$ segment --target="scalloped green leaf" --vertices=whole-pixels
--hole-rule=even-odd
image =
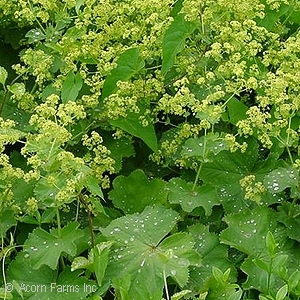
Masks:
[[[227,150],[228,148],[227,144],[224,139],[217,134],[210,133],[212,134],[207,134],[206,136],[202,136],[199,138],[191,138],[186,141],[183,147],[182,154],[188,157],[196,157],[206,161],[207,163],[207,156],[212,154],[215,155],[224,150]]]
[[[25,133],[17,129],[11,128],[0,128],[0,135],[5,135],[9,136],[11,142],[13,141],[17,141],[19,139],[23,138],[25,135]]]
[[[193,191],[193,183],[187,182],[180,178],[172,178],[167,185],[168,195],[168,199],[170,203],[175,204],[180,204],[180,205],[184,211],[189,212],[193,211],[196,208],[200,206],[204,208],[206,215],[209,216],[212,211],[212,207],[220,204],[219,198],[215,188],[209,185],[197,186]]]
[[[71,256],[75,256],[77,249],[75,241],[79,239],[83,236],[83,231],[78,228],[79,224],[75,222],[69,224],[60,230],[60,233],[58,233],[58,229],[52,229],[48,232],[40,228],[36,228],[29,236],[25,243],[25,250],[28,254],[28,258],[31,262],[34,269],[37,269],[44,265],[48,266],[53,270],[57,268],[57,264],[58,260],[62,254],[67,254]]]
[[[101,231],[108,238],[117,242],[112,252],[107,270],[106,277],[115,280],[126,276],[130,276],[130,287],[127,286],[127,292],[131,299],[136,300],[146,299],[161,300],[164,283],[164,276],[168,277],[171,276],[182,286],[187,282],[188,276],[188,267],[196,261],[200,264],[201,262],[199,255],[193,250],[194,242],[192,237],[186,233],[178,233],[165,238],[176,224],[179,219],[178,213],[170,209],[167,209],[162,206],[155,206],[153,207],[147,206],[143,212],[125,216],[112,221],[110,225]]]
[[[295,230],[295,228],[300,228],[300,206],[298,205],[294,205],[291,203],[287,202],[283,202],[281,206],[279,207],[278,208],[277,218],[279,222],[285,225],[286,229],[286,233],[288,237],[297,241],[300,242],[300,234],[299,230]]]
[[[147,206],[142,213],[137,213],[125,216],[112,221],[108,227],[102,229],[102,233],[111,239],[124,244],[134,244],[139,242],[148,245],[156,246],[171,230],[175,225],[179,219],[179,214],[171,209],[167,209],[162,206]]]
[[[195,248],[202,258],[202,266],[198,267],[192,267],[190,274],[190,283],[193,287],[194,290],[201,290],[208,282],[208,281],[212,276],[212,268],[213,266],[217,267],[224,272],[229,268],[231,268],[230,277],[231,281],[236,281],[236,272],[232,263],[229,261],[228,256],[227,246],[220,243],[219,237],[215,234],[209,231],[209,227],[202,224],[197,224],[189,227],[189,233],[193,236],[195,243]]]
[[[278,193],[284,191],[287,187],[295,188],[299,186],[299,170],[290,166],[286,167],[283,167],[275,169],[265,176],[264,180],[264,184],[268,190],[272,193]]]
[[[122,210],[125,214],[129,213],[142,212],[147,205],[162,203],[166,201],[165,181],[159,179],[149,179],[141,169],[137,169],[128,176],[127,177],[122,175],[117,177],[113,182],[113,189],[109,193],[109,197],[113,202],[114,206]]]
[[[240,251],[249,255],[253,253],[257,253],[264,252],[266,248],[265,241],[267,235],[269,231],[274,231],[276,227],[276,216],[274,212],[270,209],[266,207],[259,207],[252,210],[246,209],[238,213],[230,215],[225,216],[224,219],[228,226],[229,227],[221,232],[220,237],[221,242],[226,244]]]
[[[236,183],[239,184],[239,180],[253,168],[258,157],[258,143],[253,139],[248,140],[248,147],[244,153],[238,150],[234,152],[224,151],[219,152],[214,158],[213,162],[208,163],[204,165],[201,171],[201,179],[210,184],[214,186],[219,186]]]
[[[234,152],[226,151],[222,151],[213,157],[212,161],[204,164],[201,170],[200,177],[204,182],[206,184],[216,187],[220,201],[223,206],[226,213],[234,213],[240,211],[238,210],[254,207],[253,201],[247,200],[244,199],[245,193],[240,184],[240,180],[244,177],[250,174],[255,175],[257,181],[262,182],[271,169],[281,164],[283,162],[277,160],[273,161],[273,158],[265,161],[264,163],[258,159],[258,142],[253,138],[251,138],[246,141],[248,145],[246,151],[242,153],[240,150]],[[267,191],[263,195],[261,201],[264,205],[269,205],[278,202],[282,195],[271,193]]]
[[[73,299],[86,299],[87,295],[91,293],[92,289],[96,290],[97,286],[96,283],[87,279],[86,277],[79,275],[83,272],[79,270],[71,272],[69,267],[64,268],[61,273],[57,275],[57,271],[43,265],[38,269],[33,269],[31,262],[26,253],[20,252],[15,260],[10,265],[7,272],[7,282],[13,283],[14,287],[13,295],[13,299],[42,300],[56,299],[60,300]],[[22,298],[19,297],[21,293]]]
[[[45,265],[43,265],[37,269],[33,269],[32,262],[29,258],[28,253],[24,252],[19,252],[17,256],[10,264],[7,270],[7,282],[11,282],[16,281],[18,285],[22,284],[30,286],[46,286],[47,289],[51,282],[55,282],[56,278],[57,271],[52,269]],[[40,293],[23,293],[27,296],[26,299],[32,299],[29,297],[35,295],[33,294],[41,295]],[[13,294],[16,294],[15,290]]]
[[[44,40],[46,37],[46,36],[40,28],[35,28],[33,29],[32,29],[26,33],[25,37],[28,38],[28,42],[29,44],[36,43],[36,42]]]

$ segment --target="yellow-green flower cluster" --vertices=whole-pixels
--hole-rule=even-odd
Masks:
[[[241,144],[236,141],[236,137],[232,134],[226,134],[224,138],[225,141],[230,151],[230,152],[234,152],[238,150],[240,150],[242,153],[246,151],[247,147],[247,143],[245,142],[244,142]]]
[[[158,164],[164,164],[166,160],[171,160],[173,164],[183,167],[188,162],[184,158],[179,155],[179,153],[183,144],[188,138],[192,137],[196,138],[199,134],[202,129],[203,131],[203,126],[201,123],[197,124],[183,123],[177,130],[170,133],[171,137],[163,141],[162,141],[160,149],[155,153],[154,153],[149,157]]]
[[[27,207],[26,208],[26,212],[30,215],[34,214],[38,209],[38,202],[35,198],[31,197],[27,199],[26,203]]]
[[[68,179],[70,178],[66,179],[65,185],[56,193],[55,198],[56,203],[59,204],[59,203],[64,204],[71,202],[76,199],[77,192],[76,191],[76,182],[72,179]]]
[[[52,56],[39,49],[36,50],[32,49],[27,49],[22,56],[21,59],[24,62],[27,73],[33,75],[36,79],[35,78],[36,82],[37,83],[41,85],[44,81],[52,79],[53,75],[51,71],[51,69],[54,59]],[[25,70],[21,69],[21,74],[23,74]]]
[[[245,198],[246,200],[250,200],[255,202],[258,204],[261,202],[262,196],[266,191],[266,189],[263,184],[262,182],[256,181],[255,175],[247,175],[240,180],[240,184],[243,189],[244,189],[245,193]]]
[[[17,180],[23,178],[24,174],[23,170],[19,168],[13,167],[10,163],[8,155],[1,153],[0,156],[0,180],[1,184],[0,193],[0,209],[7,208],[5,207],[12,208],[16,213],[20,213],[20,209],[18,205],[16,205],[12,188],[13,183]]]
[[[57,111],[57,116],[59,119],[59,123],[63,125],[64,126],[73,124],[78,120],[86,118],[86,114],[83,106],[70,101],[69,103],[59,105]]]
[[[154,121],[163,123],[166,119],[174,129],[164,133],[158,152],[152,158],[159,162],[171,161],[179,166],[186,166],[187,162],[177,153],[188,138],[195,137],[222,129],[222,117],[227,114],[227,105],[231,98],[240,99],[241,107],[249,107],[245,118],[233,124],[235,132],[230,134],[225,133],[225,139],[231,151],[246,149],[246,143],[238,144],[236,137],[255,135],[264,146],[270,148],[275,137],[285,147],[299,148],[299,130],[292,122],[300,107],[299,93],[300,71],[300,33],[296,32],[286,40],[282,41],[277,29],[272,32],[259,24],[266,10],[278,10],[287,0],[183,0],[181,12],[188,22],[192,21],[198,28],[184,41],[185,45],[176,55],[174,67],[165,75],[159,71],[165,59],[162,55],[164,33],[175,17],[174,0],[135,0],[131,1],[97,0],[76,1],[72,0],[14,0],[10,1],[0,0],[1,15],[13,15],[21,27],[30,24],[45,36],[45,40],[36,41],[21,54],[21,63],[13,67],[23,80],[34,78],[35,84],[31,92],[27,91],[18,101],[21,108],[33,112],[30,121],[33,130],[28,136],[22,152],[28,156],[28,162],[34,169],[27,178],[38,177],[39,168],[49,172],[54,169],[72,176],[86,164],[91,168],[104,187],[109,186],[107,174],[114,172],[114,163],[109,151],[104,145],[100,134],[95,131],[86,136],[87,129],[77,134],[82,136],[82,143],[88,150],[83,158],[77,158],[69,152],[63,149],[72,138],[73,128],[77,121],[86,118],[88,111],[97,108],[96,119],[105,127],[112,120],[126,117],[130,113],[139,114],[139,120],[144,127]],[[126,81],[119,81],[112,94],[101,100],[101,94],[106,78],[117,65],[118,57],[128,49],[138,47],[140,55],[145,62],[145,68]],[[84,83],[76,102],[61,103],[59,93],[63,88],[68,72],[79,72]],[[21,135],[11,125],[1,120],[1,152],[7,143],[14,143]],[[241,182],[246,187],[246,197],[255,198],[261,187],[250,177]],[[62,201],[67,198],[66,193],[74,193],[75,182],[70,181],[57,197]],[[254,91],[252,100],[247,102],[240,94]],[[61,11],[60,19],[48,22],[54,11]],[[58,90],[53,94],[44,99],[52,88]],[[115,137],[121,135],[117,130]]]
[[[278,10],[282,4],[286,4],[287,5],[291,2],[287,0],[267,0],[266,2],[267,6],[268,4],[271,10]]]
[[[70,125],[77,121],[86,117],[86,114],[83,105],[78,104],[75,102],[68,102],[64,104],[58,104],[60,99],[58,95],[52,94],[47,97],[46,101],[35,108],[36,113],[32,116],[30,121],[31,125],[37,125],[40,130],[43,129],[43,124],[47,124],[47,126],[52,126],[57,127],[57,131],[61,126],[61,131],[65,132],[64,126]],[[67,133],[63,134],[66,135]]]
[[[137,113],[139,112],[139,108],[137,105],[137,101],[138,101],[137,97],[133,95],[131,96],[122,96],[117,93],[115,94],[111,94],[105,101],[104,107],[105,107],[104,111],[103,112],[102,118],[117,119],[120,117],[126,117],[128,112],[132,112]]]
[[[247,119],[241,121],[237,124],[240,134],[251,135],[255,130],[259,139],[265,147],[270,148],[273,143],[271,139],[273,137],[281,143],[285,147],[291,147],[297,149],[299,142],[299,129],[291,126],[292,118],[296,117],[300,107],[300,103],[298,95],[299,90],[300,70],[299,50],[300,42],[300,35],[296,34],[283,43],[278,41],[274,42],[274,37],[271,37],[271,44],[276,46],[272,49],[268,50],[263,53],[262,63],[266,66],[276,68],[276,72],[265,72],[263,79],[254,84],[260,89],[260,93],[256,97],[258,105],[250,108],[247,114]],[[272,115],[268,112],[272,110]]]
[[[156,110],[157,112],[161,111],[165,114],[170,114],[182,116],[188,116],[190,108],[194,106],[199,102],[194,95],[190,90],[188,86],[190,80],[186,76],[177,80],[173,83],[173,87],[175,91],[174,96],[166,93],[161,96],[157,103]]]
[[[84,159],[83,159],[79,157],[75,157],[74,154],[68,151],[61,151],[57,156],[57,162],[59,162],[60,166],[60,171],[64,173],[66,175],[74,175],[78,174],[85,164]]]
[[[0,118],[0,153],[4,151],[7,144],[13,144],[19,140],[24,134],[24,133],[16,129],[15,128],[16,125],[14,121],[9,119],[5,120],[1,117]]]
[[[204,1],[207,7],[204,11],[204,19],[208,24],[213,22],[212,26],[217,25],[225,21],[235,19],[233,20],[238,20],[253,19],[257,17],[263,20],[264,16],[264,10],[265,6],[261,2],[260,0],[249,1],[245,0],[216,0],[218,1],[212,0],[208,1]],[[219,18],[219,22],[214,22],[216,21],[212,18],[218,16]]]
[[[33,169],[32,173],[27,173],[26,180],[39,177],[39,173],[41,169],[48,171],[58,169],[64,173],[70,173],[77,171],[83,165],[83,161],[72,154],[62,150],[62,146],[72,138],[72,134],[69,130],[69,126],[73,124],[77,120],[83,119],[86,115],[82,105],[79,105],[74,102],[69,102],[65,104],[59,104],[59,97],[53,94],[47,97],[46,101],[35,108],[35,113],[31,117],[29,123],[35,128],[35,132],[27,135],[27,139],[24,147],[22,148],[21,153],[27,157],[27,162]]]
[[[238,127],[239,133],[239,134],[247,136],[253,134],[253,128],[255,128],[256,129],[258,134],[259,134],[263,132],[269,127],[268,120],[271,116],[269,112],[264,112],[260,110],[257,106],[251,106],[248,110],[246,114],[248,115],[247,119],[239,121],[236,125]]]
[[[1,173],[1,180],[7,180],[7,182],[10,182],[12,178],[14,179],[21,178],[24,176],[24,172],[22,169],[13,167],[10,163],[8,155],[4,154],[0,154],[0,159]]]
[[[83,145],[87,147],[89,151],[84,157],[85,163],[92,169],[95,176],[100,182],[103,188],[108,188],[110,184],[110,180],[109,179],[108,174],[112,174],[114,171],[114,166],[115,162],[109,155],[111,154],[109,150],[103,145],[102,146],[103,141],[102,137],[96,131],[92,131],[90,136],[86,135],[82,136],[82,141]]]

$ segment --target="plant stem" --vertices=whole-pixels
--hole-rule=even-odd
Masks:
[[[289,118],[288,127],[287,136],[286,143],[286,147],[290,160],[292,164],[294,163],[293,160],[289,147],[290,137],[290,131],[289,131],[291,128],[291,117]]]
[[[2,102],[0,108],[0,114],[1,116],[5,103],[6,102],[9,91],[7,89],[4,94]]]
[[[61,233],[61,223],[59,209],[60,208],[56,207],[56,211],[57,225],[58,229],[57,227],[58,236],[60,239]]]
[[[167,300],[170,300],[170,298],[168,290],[166,278],[165,269],[163,271],[164,283],[166,295]]]
[[[205,128],[204,132],[204,136],[205,136],[203,144],[203,155],[202,160],[198,169],[194,183],[192,188],[192,192],[194,192],[196,188],[198,180],[199,180],[200,173],[202,168],[203,162],[205,161],[207,153],[206,152],[206,139],[207,131]]]
[[[17,245],[9,247],[5,252],[4,250],[4,254],[2,258],[2,268],[1,266],[3,279],[4,289],[4,295],[3,299],[5,300],[8,299],[7,296],[7,289],[5,288],[7,284],[5,270],[5,262],[6,258],[10,251],[16,248],[22,247],[25,245]]]
[[[267,287],[268,294],[270,294],[270,287],[271,275],[272,271],[273,257],[271,257],[270,266],[270,268],[268,272]]]
[[[196,177],[193,184],[192,191],[193,192],[195,191],[197,184],[197,183],[199,179],[200,174],[203,164],[203,162],[201,162],[197,172]]]
[[[286,146],[287,151],[289,156],[289,158],[292,164],[294,164],[292,155],[291,154],[290,150],[288,146]]]
[[[86,210],[88,217],[89,228],[90,232],[91,240],[91,246],[94,247],[95,241],[95,239],[93,229],[93,222],[91,212],[88,206],[88,204],[84,197],[82,193],[79,193],[79,197],[78,195],[80,201],[84,206]]]

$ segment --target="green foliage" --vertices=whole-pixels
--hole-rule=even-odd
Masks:
[[[112,120],[110,121],[111,125],[112,125],[119,128],[132,135],[139,138],[144,141],[147,146],[154,151],[158,150],[157,149],[157,140],[154,128],[155,127],[151,124],[146,125],[148,126],[143,126],[139,120],[140,114],[129,112],[125,118],[122,117],[116,120]],[[142,109],[141,113],[144,110]]]
[[[5,68],[1,67],[0,68],[0,82],[4,87],[5,85],[5,83],[8,76],[8,73]]]
[[[270,230],[274,232],[276,219],[272,211],[264,207],[260,207],[252,210],[245,210],[241,212],[226,216],[224,221],[228,224],[228,228],[223,231],[220,235],[221,241],[233,247],[238,250],[247,254],[256,253],[260,253],[266,246],[263,240],[266,240],[268,249],[273,247],[272,241],[268,242],[270,239],[268,233]]]
[[[186,182],[180,178],[173,178],[168,182],[167,188],[169,192],[168,199],[170,203],[175,204],[180,204],[183,210],[189,213],[193,211],[196,208],[200,206],[204,208],[206,215],[211,215],[212,207],[219,204],[219,198],[215,189],[208,185],[204,185],[197,187],[193,190],[193,184]]]
[[[173,66],[175,61],[176,55],[182,51],[185,45],[185,41],[188,36],[196,29],[196,25],[191,22],[186,21],[183,14],[178,14],[175,18],[171,25],[168,28],[164,36],[163,44],[162,67],[162,73],[164,74],[168,72]]]
[[[37,299],[196,300],[296,300],[300,298],[299,244],[300,240],[299,170],[300,166],[299,126],[300,6],[298,1],[261,0],[249,1],[144,0],[126,1],[64,0],[22,1],[0,1],[0,218],[1,258],[0,299]]]
[[[55,229],[50,231],[49,233],[39,228],[35,229],[29,236],[25,244],[25,250],[27,253],[27,257],[31,262],[32,267],[35,269],[39,269],[42,265],[46,265],[53,269],[56,269],[59,258],[63,252],[71,256],[75,256],[77,251],[75,241],[83,235],[81,230],[75,228],[79,225],[75,223],[70,223],[69,225],[61,229],[59,233],[57,229]]]
[[[71,72],[66,76],[66,77],[63,83],[61,93],[61,97],[62,103],[66,103],[69,101],[75,101],[82,87],[82,79],[80,73],[75,74]]]
[[[141,214],[128,215],[113,221],[108,227],[102,229],[102,233],[108,238],[116,241],[116,245],[112,251],[110,258],[110,263],[107,268],[106,279],[123,278],[130,275],[131,283],[127,291],[130,299],[161,299],[164,282],[164,277],[171,277],[178,282],[181,287],[187,283],[188,277],[188,266],[195,264],[200,264],[200,257],[193,249],[194,243],[192,237],[185,233],[176,233],[166,238],[166,236],[175,225],[178,218],[178,214],[170,209],[166,209],[161,206],[152,207],[148,206]],[[148,278],[142,282],[141,278]]]
[[[17,222],[16,221],[14,215],[14,211],[10,209],[5,209],[7,210],[2,210],[1,212],[0,219],[1,217],[0,230],[1,237],[2,239],[5,237],[6,233],[11,227],[16,225]]]
[[[137,169],[127,177],[122,176],[118,176],[113,182],[113,189],[109,193],[109,198],[113,201],[114,206],[122,210],[125,214],[129,214],[137,212],[142,212],[146,206],[154,204],[165,203],[166,201],[165,184],[163,180],[159,179],[155,179],[149,180],[146,175],[141,169]]]
[[[128,80],[142,69],[144,65],[144,61],[139,57],[139,50],[136,48],[129,49],[121,54],[117,62],[117,67],[113,69],[111,73],[106,77],[103,87],[102,94],[103,99],[108,96],[114,92],[117,86],[118,81],[124,81]]]

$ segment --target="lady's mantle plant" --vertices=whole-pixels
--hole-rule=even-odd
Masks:
[[[2,274],[0,294],[1,299],[136,299],[140,300],[183,299],[224,299],[295,300],[300,298],[299,244],[300,208],[299,203],[299,154],[300,8],[299,1],[271,0],[216,0],[141,1],[49,0],[0,0],[0,88],[0,223]]]

